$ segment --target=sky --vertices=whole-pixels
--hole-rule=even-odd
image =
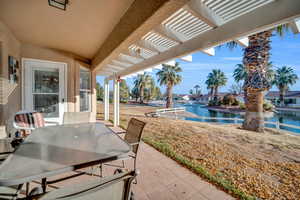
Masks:
[[[233,72],[236,64],[242,63],[243,52],[243,48],[239,46],[232,50],[228,49],[225,45],[220,48],[216,48],[215,56],[209,56],[201,52],[193,53],[193,62],[186,62],[177,60],[182,68],[182,82],[178,85],[174,87],[174,93],[181,94],[188,94],[193,87],[198,84],[201,88],[202,93],[207,93],[205,82],[208,74],[214,69],[221,69],[225,74],[228,79],[226,86],[220,88],[219,91],[222,92],[227,92],[231,85],[235,83],[233,77]],[[290,32],[281,37],[275,34],[271,39],[272,40],[271,47],[271,56],[270,61],[272,61],[275,69],[279,67],[285,66],[289,66],[293,68],[296,74],[300,77],[300,34],[296,35]],[[292,90],[300,90],[300,80],[298,80],[296,84],[289,88]],[[126,81],[131,89],[133,85],[134,78],[127,78]],[[103,77],[98,76],[97,81],[103,86]],[[156,79],[155,73],[158,71],[153,69],[152,75]],[[165,87],[161,86],[162,92],[165,92]],[[278,90],[275,86],[270,90]]]

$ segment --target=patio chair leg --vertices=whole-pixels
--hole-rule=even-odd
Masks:
[[[134,170],[136,173],[136,155],[134,158]],[[134,180],[133,184],[137,184],[138,183],[137,178],[136,176],[134,179]]]
[[[100,177],[103,177],[103,165],[101,163],[99,166]]]
[[[47,180],[48,179],[44,178],[42,180],[42,188],[44,194],[46,191],[47,184]]]
[[[90,173],[92,177],[94,174],[94,167],[92,167],[94,166],[90,167]]]
[[[23,184],[19,184],[15,195],[12,199],[13,200],[17,200],[18,198],[18,193],[19,195],[23,186]]]
[[[27,198],[29,193],[29,188],[30,184],[28,181],[26,184],[26,189],[25,194]]]

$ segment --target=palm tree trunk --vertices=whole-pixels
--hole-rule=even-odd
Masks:
[[[264,121],[263,106],[263,102],[264,98],[263,91],[249,90],[248,88],[247,93],[247,99],[245,103],[246,107],[246,112],[244,121],[243,126],[244,129],[249,130],[260,132],[263,132],[264,130]]]
[[[167,97],[166,108],[169,108],[173,106],[172,97],[172,86],[167,86]]]
[[[214,92],[214,88],[212,86],[211,88],[210,95],[211,101],[213,98]]]
[[[215,94],[214,95],[216,99],[218,96],[218,87],[216,85],[215,90]]]
[[[279,97],[280,102],[280,106],[282,106],[283,108],[284,104],[284,100],[285,92],[284,88],[280,88],[280,99]]]
[[[144,87],[140,87],[140,104],[143,104],[144,102]]]
[[[245,84],[246,95],[245,99],[246,111],[245,119],[243,125],[243,129],[259,132],[264,132],[263,102],[264,98],[263,92],[270,88],[269,82],[266,77],[266,71],[267,65],[269,61],[270,47],[270,38],[273,32],[269,31],[259,33],[249,36],[249,46],[245,49],[244,53],[244,57],[243,61],[247,71],[248,75]]]

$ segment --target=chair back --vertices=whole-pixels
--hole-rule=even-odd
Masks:
[[[92,113],[90,112],[65,112],[63,118],[63,124],[70,124],[87,123],[93,122],[96,121],[92,119]]]
[[[129,200],[131,193],[130,194],[131,184],[132,180],[134,179],[136,175],[135,170],[130,172],[124,172],[113,175],[113,176],[95,180],[79,184],[75,184],[71,186],[67,187],[63,187],[59,189],[50,192],[38,199],[40,200],[51,200],[55,199],[68,200],[84,200],[88,199],[111,200]]]
[[[25,132],[25,134],[27,134],[31,131],[37,128],[44,127],[45,125],[45,123],[43,115],[41,113],[34,111],[21,111],[16,113],[13,120],[13,124],[14,128],[20,131]]]
[[[131,119],[129,122],[125,136],[125,141],[132,145],[132,151],[136,154],[138,150],[139,144],[140,143],[143,130],[146,124],[145,122],[138,120],[134,118],[131,118]]]

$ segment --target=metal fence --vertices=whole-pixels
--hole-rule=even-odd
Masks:
[[[197,118],[205,120],[218,120],[233,121],[234,124],[242,123],[241,122],[245,120],[241,118],[230,118],[214,117],[206,117],[201,116],[197,117]],[[283,129],[280,127],[286,127],[300,130],[300,126],[299,126],[288,124],[278,122],[264,121],[264,124],[267,125],[274,125],[276,129]]]

